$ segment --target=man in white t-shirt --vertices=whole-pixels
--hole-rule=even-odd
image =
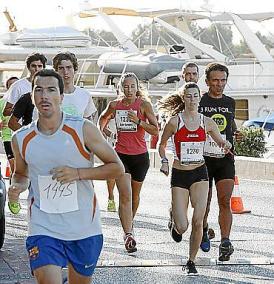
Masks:
[[[29,76],[21,79],[15,82],[8,91],[5,95],[6,105],[4,110],[3,113],[4,116],[10,116],[12,112],[13,107],[18,100],[25,94],[31,92],[31,84],[34,74],[46,67],[47,58],[42,54],[40,53],[33,53],[28,56],[26,60],[26,65],[29,72]]]
[[[64,84],[64,96],[62,106],[63,111],[69,114],[78,116],[86,118],[94,121],[97,110],[95,106],[91,95],[88,91],[84,89],[74,85],[74,77],[75,73],[78,69],[78,64],[76,56],[72,53],[68,52],[62,52],[53,57],[53,67],[56,72],[63,78]]]

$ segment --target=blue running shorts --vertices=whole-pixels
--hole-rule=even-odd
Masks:
[[[28,237],[26,241],[26,248],[28,252],[29,256],[31,271],[46,265],[55,265],[61,267],[66,267],[69,263],[74,267],[75,271],[84,276],[92,276],[102,249],[103,243],[103,234],[94,236],[79,240],[66,241],[43,235],[37,235]]]

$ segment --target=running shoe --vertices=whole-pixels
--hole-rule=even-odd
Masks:
[[[171,236],[174,241],[177,242],[181,242],[182,240],[182,234],[180,234],[176,231],[174,221],[173,223],[172,212],[173,211],[169,210],[170,216],[170,218],[168,224],[168,228],[170,231]]]
[[[8,202],[8,206],[10,211],[12,212],[10,213],[17,214],[20,212],[21,208],[20,203],[18,202]]]
[[[211,247],[211,246],[208,234],[208,226],[205,228],[203,228],[203,233],[202,240],[200,246],[201,250],[204,252],[209,252]]]
[[[110,200],[109,198],[108,202],[107,211],[112,212],[116,212],[116,205],[114,200]]]
[[[136,245],[136,241],[135,241],[133,236],[132,233],[127,233],[126,235],[125,233],[124,239],[125,247],[128,253],[132,253],[137,251]]]
[[[224,239],[226,240],[221,241],[221,243],[219,247],[219,261],[229,261],[230,259],[230,257],[234,251],[234,248],[229,239]]]
[[[198,274],[198,272],[195,266],[195,263],[193,261],[189,260],[188,260],[185,268],[186,270],[187,275],[190,276],[194,276]]]

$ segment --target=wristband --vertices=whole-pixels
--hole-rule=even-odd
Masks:
[[[161,163],[168,163],[169,162],[167,158],[166,157],[161,159]]]
[[[225,140],[224,147],[228,147],[226,148],[231,149],[232,148],[232,144],[229,142],[231,141]]]

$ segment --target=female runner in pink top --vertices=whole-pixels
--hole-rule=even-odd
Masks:
[[[117,140],[115,149],[124,165],[126,173],[123,177],[116,180],[119,193],[119,213],[121,221],[125,234],[125,245],[128,252],[132,252],[136,251],[136,243],[132,234],[132,222],[139,206],[140,194],[141,188],[149,166],[149,157],[145,140],[145,132],[154,135],[158,135],[158,124],[150,102],[140,88],[140,84],[138,79],[134,73],[125,73],[121,78],[118,86],[119,90],[119,95],[117,99],[109,103],[107,107],[102,113],[98,122],[102,132],[111,118],[115,118],[117,133]]]

